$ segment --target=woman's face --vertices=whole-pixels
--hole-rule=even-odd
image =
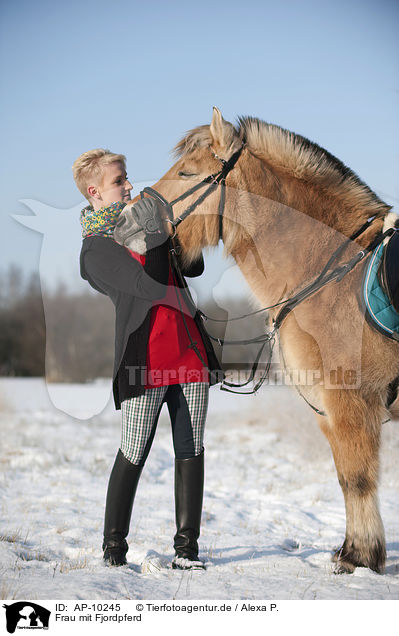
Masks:
[[[107,206],[115,202],[128,202],[131,198],[130,193],[133,187],[129,181],[123,163],[118,160],[104,166],[102,183],[94,188],[96,192],[91,195],[95,209]]]

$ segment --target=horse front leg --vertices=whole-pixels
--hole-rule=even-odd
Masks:
[[[326,390],[325,403],[328,417],[318,417],[320,427],[329,441],[332,450],[338,477],[344,496],[346,512],[346,533],[343,545],[334,555],[333,559],[336,563],[335,573],[352,573],[357,566],[364,566],[380,573],[384,570],[386,554],[384,529],[379,510],[377,494],[381,421],[382,410],[381,401],[377,396],[367,398],[367,403],[356,391],[342,390]]]

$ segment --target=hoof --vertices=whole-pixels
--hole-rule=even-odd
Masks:
[[[356,566],[349,562],[342,559],[335,559],[335,554],[332,561],[336,561],[333,571],[334,574],[353,574],[356,568]]]
[[[332,560],[336,563],[334,573],[339,574],[346,573],[351,574],[355,571],[356,567],[365,567],[369,568],[377,573],[383,573],[385,566],[385,560],[386,556],[385,547],[379,540],[376,540],[373,546],[366,549],[361,550],[355,547],[354,543],[345,540],[343,546],[333,554]]]

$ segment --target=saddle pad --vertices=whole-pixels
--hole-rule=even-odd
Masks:
[[[373,326],[385,335],[399,341],[399,315],[392,306],[388,297],[383,290],[380,284],[378,276],[378,271],[383,252],[384,246],[382,243],[372,254],[370,261],[366,270],[363,288],[363,296],[366,308],[366,315]]]

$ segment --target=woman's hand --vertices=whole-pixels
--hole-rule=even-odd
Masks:
[[[162,206],[154,199],[150,197],[146,197],[131,204],[127,204],[120,215],[114,231],[114,240],[118,243],[125,246],[134,251],[143,254],[148,250],[163,244],[168,239],[168,233],[165,227],[165,222],[162,216]]]

